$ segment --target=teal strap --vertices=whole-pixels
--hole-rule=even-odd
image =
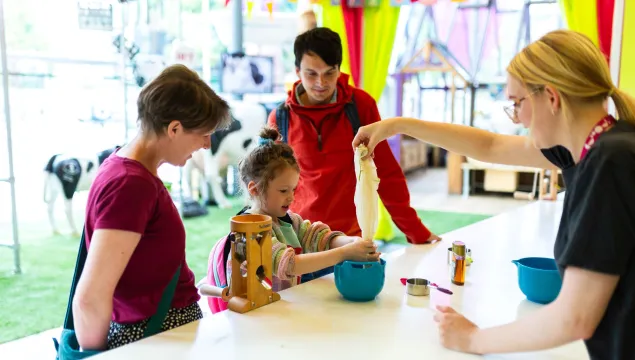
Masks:
[[[177,269],[170,282],[164,291],[156,312],[149,320],[146,328],[144,333],[144,337],[148,337],[156,334],[161,332],[162,326],[164,321],[171,306],[172,301],[175,290],[180,276],[181,268],[181,264]]]
[[[152,336],[160,332],[166,316],[170,308],[172,301],[180,275],[182,265],[179,265],[169,284],[165,289],[155,314],[149,320],[146,329],[144,333],[144,337]],[[81,236],[76,264],[69,296],[63,329],[74,330],[74,320],[72,310],[72,302],[74,297],[77,284],[81,276],[88,252],[85,239],[85,228]]]
[[[76,287],[82,272],[87,255],[87,248],[85,242],[85,229],[84,229],[81,236],[75,268],[67,304],[67,307],[63,329],[74,330],[74,320],[72,310],[72,303],[75,293]]]

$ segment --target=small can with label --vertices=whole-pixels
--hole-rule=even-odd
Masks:
[[[450,268],[450,279],[453,284],[460,285],[464,285],[465,279],[466,265],[466,253],[467,249],[464,243],[460,241],[454,241],[452,244],[452,250]]]

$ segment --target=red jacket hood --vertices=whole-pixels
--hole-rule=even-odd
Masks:
[[[344,105],[352,100],[353,96],[353,88],[349,83],[350,75],[343,73],[341,73],[338,79],[336,87],[337,89],[337,97],[336,102],[322,105],[304,106],[298,103],[296,96],[297,87],[301,84],[300,80],[297,81],[289,92],[286,103],[292,111],[301,116],[305,116],[314,119],[317,117],[320,118],[333,114],[341,113],[344,109]]]

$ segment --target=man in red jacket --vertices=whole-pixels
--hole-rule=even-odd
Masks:
[[[354,136],[355,121],[350,118],[358,116],[358,127],[381,120],[375,100],[366,91],[348,85],[349,76],[340,72],[342,57],[342,47],[339,35],[327,28],[315,28],[297,36],[294,46],[296,72],[301,80],[295,83],[284,104],[269,115],[268,124],[279,129],[284,139],[294,150],[301,169],[300,179],[291,209],[306,219],[323,222],[335,230],[341,231],[350,236],[361,236],[361,231],[357,222],[354,198],[356,179],[354,164],[354,152],[351,146]],[[410,204],[410,199],[405,177],[386,141],[376,146],[374,159],[380,180],[378,194],[399,229],[403,231],[409,243],[420,244],[440,239],[425,227]],[[351,115],[350,103],[355,105],[352,112],[357,114]]]

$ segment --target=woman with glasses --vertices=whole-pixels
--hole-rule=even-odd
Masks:
[[[562,170],[566,187],[563,211],[554,248],[554,255],[563,279],[562,289],[557,299],[528,316],[506,325],[482,329],[449,307],[439,307],[435,319],[439,324],[441,343],[450,349],[479,354],[533,351],[555,347],[583,339],[591,359],[633,359],[635,355],[635,218],[635,101],[614,86],[605,57],[586,36],[573,31],[559,30],[550,33],[528,46],[513,58],[507,69],[508,73],[507,93],[513,104],[505,109],[512,121],[530,129],[531,146],[525,137],[497,134],[467,126],[403,118],[392,118],[360,128],[353,145],[364,143],[372,150],[381,141],[400,132],[456,153],[486,162],[542,168],[558,167]],[[607,113],[605,104],[608,98],[613,99],[617,112],[617,119]]]

